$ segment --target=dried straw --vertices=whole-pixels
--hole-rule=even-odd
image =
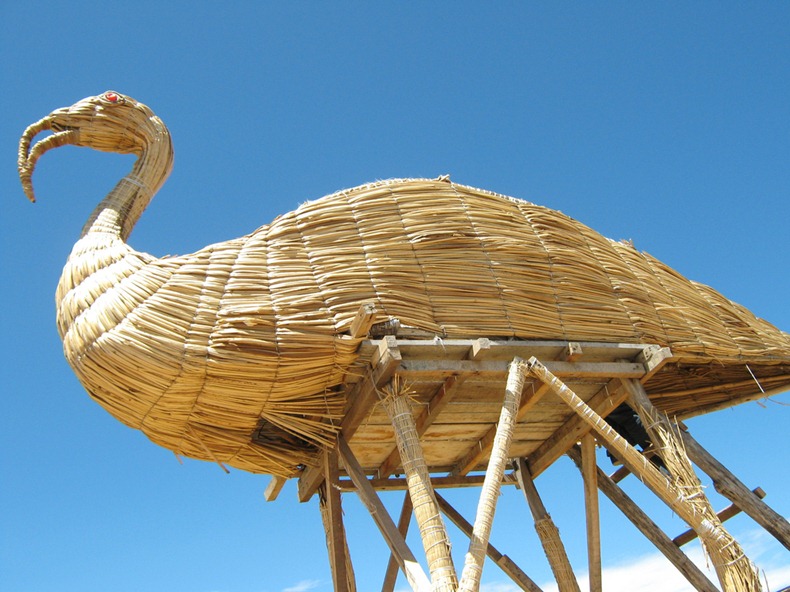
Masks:
[[[29,197],[33,195],[31,180],[34,164],[47,149],[67,143],[140,156],[133,169],[94,211],[65,266],[57,291],[57,318],[66,357],[88,392],[118,419],[180,455],[211,459],[250,471],[292,476],[305,464],[316,463],[315,450],[331,441],[344,407],[343,383],[360,341],[346,334],[361,303],[372,300],[384,319],[397,318],[404,325],[459,338],[493,337],[653,343],[671,347],[677,362],[657,376],[654,391],[666,410],[700,408],[753,394],[755,384],[717,392],[711,386],[748,380],[747,363],[760,381],[773,378],[778,388],[790,384],[790,337],[708,288],[690,281],[628,244],[610,241],[558,211],[440,179],[391,180],[353,188],[308,203],[241,238],[215,244],[188,255],[160,259],[135,251],[124,242],[139,216],[168,175],[172,164],[172,147],[167,129],[148,107],[116,93],[106,93],[55,112],[27,129],[20,143],[20,175]],[[33,136],[48,128],[56,135],[31,147]],[[701,395],[675,397],[676,390],[703,388]],[[252,436],[264,422],[269,439],[257,440]],[[709,373],[687,372],[702,365]]]

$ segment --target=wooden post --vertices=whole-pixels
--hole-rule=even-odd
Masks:
[[[588,433],[581,439],[582,472],[584,487],[588,552],[588,563],[590,592],[602,592],[601,543],[597,475],[597,465],[595,453],[595,438]]]
[[[408,491],[406,491],[397,527],[401,535],[405,538],[408,532],[413,507],[411,502],[411,498]],[[397,578],[398,570],[398,563],[394,555],[391,554],[387,567],[384,580],[382,586],[382,592],[393,592]]]
[[[728,592],[759,591],[763,588],[756,571],[729,534],[725,531],[715,515],[709,516],[702,513],[689,500],[682,489],[670,481],[663,475],[633,447],[629,444],[578,396],[533,356],[528,363],[530,372],[551,386],[552,390],[608,445],[631,471],[641,477],[644,483],[653,491],[699,534],[701,540],[710,544],[709,552],[722,554],[713,560],[723,589]],[[638,381],[625,379],[621,382],[630,394],[642,386]],[[725,555],[731,559],[724,560]]]
[[[701,470],[711,477],[715,490],[726,497],[740,508],[790,551],[790,525],[784,517],[775,511],[752,492],[733,474],[717,460],[692,437],[687,431],[681,430],[681,434],[688,456]]]
[[[397,529],[385,507],[370,484],[356,458],[342,435],[338,435],[338,450],[345,467],[346,471],[356,487],[361,501],[368,509],[401,569],[414,592],[431,592],[431,585],[429,580],[406,543],[405,539]]]
[[[465,562],[458,588],[459,592],[478,592],[496,506],[498,499],[521,397],[526,377],[526,368],[523,360],[517,357],[510,364],[504,399],[495,438],[478,504],[473,530],[473,535],[465,558]]]
[[[600,489],[634,525],[647,539],[651,541],[689,582],[698,592],[718,592],[718,590],[704,574],[640,508],[630,497],[617,486],[615,482],[602,471],[597,469],[597,482]],[[568,450],[568,455],[581,471],[582,465],[582,457],[578,446]]]
[[[523,457],[517,460],[516,474],[519,484],[527,501],[534,519],[535,528],[543,547],[560,592],[580,592],[580,588],[574,573],[558,531],[544,505],[539,495],[527,465]]]
[[[392,423],[413,506],[413,510],[425,551],[434,592],[457,592],[458,582],[451,554],[451,545],[435,499],[428,468],[422,449],[408,394],[399,382],[397,375],[386,389],[382,402]]]
[[[321,494],[319,502],[327,540],[327,545],[334,586],[334,592],[356,592],[355,579],[343,523],[341,503],[341,494],[337,485],[339,472],[337,462],[337,451],[324,450],[324,468],[325,480],[319,490]]]
[[[656,449],[672,476],[673,488],[683,493],[682,500],[698,518],[697,524],[689,524],[697,533],[712,562],[722,588],[726,592],[761,591],[762,587],[758,571],[745,554],[740,545],[724,527],[703,491],[702,486],[682,446],[682,439],[676,426],[653,406],[642,384],[636,380],[624,379],[623,384],[628,392],[631,406],[636,410]]]

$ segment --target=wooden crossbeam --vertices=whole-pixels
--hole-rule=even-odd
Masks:
[[[467,474],[478,466],[481,460],[490,454],[496,433],[496,425],[492,425],[480,440],[472,445],[464,456],[449,473],[450,476],[462,476]],[[516,422],[521,421],[528,413],[540,400],[545,393],[549,391],[548,386],[542,383],[537,383],[532,381],[532,390],[526,389],[521,402],[516,418]]]
[[[477,379],[497,381],[504,380],[508,371],[508,362],[500,360],[486,360],[482,361],[433,359],[410,359],[405,361],[398,373],[406,381],[432,379],[440,380],[454,374],[470,373],[475,375]],[[645,365],[635,362],[582,362],[548,361],[544,364],[553,374],[564,379],[583,379],[616,377],[623,378],[641,378],[645,373]]]
[[[463,488],[479,487],[483,484],[485,476],[481,474],[458,476],[434,476],[430,478],[433,489]],[[402,477],[396,478],[391,477],[386,479],[369,478],[368,481],[375,491],[398,491],[408,489],[407,479]],[[342,492],[355,491],[354,483],[347,479],[341,479],[338,484]],[[502,483],[504,485],[516,485],[516,479],[512,473],[505,473]]]
[[[545,470],[559,458],[585,434],[589,432],[591,428],[579,415],[573,415],[548,438],[531,454],[526,459],[531,474],[536,477]],[[586,403],[601,417],[607,415],[624,401],[627,395],[618,379],[612,379]]]
[[[732,473],[696,441],[687,431],[681,430],[681,435],[686,452],[690,459],[713,480],[715,490],[738,506],[790,551],[790,524],[787,519],[774,510],[752,492]]]

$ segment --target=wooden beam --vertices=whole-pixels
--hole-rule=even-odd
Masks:
[[[500,380],[506,378],[508,362],[501,360],[486,360],[482,361],[468,360],[436,359],[410,359],[404,362],[399,374],[406,380],[442,379],[453,374],[470,373],[481,379]],[[548,361],[544,364],[554,375],[567,379],[616,378],[640,378],[644,376],[646,371],[644,365],[636,362],[580,362]]]
[[[504,555],[489,543],[487,547],[486,555],[523,590],[531,592],[542,592],[538,585],[506,555]],[[468,537],[473,537],[473,527],[447,500],[437,493],[436,496],[438,505],[447,518]]]
[[[680,547],[695,539],[699,535],[692,529],[690,529],[673,538],[671,542]],[[722,523],[739,514],[743,510],[734,504],[731,505],[718,512],[717,516]],[[761,499],[765,497],[766,493],[759,486],[751,491]]]
[[[416,559],[392,520],[384,505],[370,485],[362,469],[344,438],[341,434],[338,438],[338,450],[347,472],[357,488],[357,493],[361,501],[368,509],[384,538],[398,564],[414,591],[419,592],[431,592],[430,581]]]
[[[479,440],[471,446],[465,455],[461,458],[450,472],[450,476],[462,476],[467,474],[476,468],[480,464],[481,460],[490,454],[493,444],[497,426],[493,425]],[[540,400],[545,393],[550,389],[542,383],[531,382],[532,390],[524,393],[520,405],[516,418],[516,422],[520,422]]]
[[[654,480],[653,476],[659,474],[651,461],[645,461],[645,467],[650,469],[641,473],[648,485],[652,481],[651,487],[660,486],[660,492],[653,488],[698,534],[702,543],[709,555],[723,590],[760,590],[762,586],[759,573],[754,565],[746,556],[741,546],[724,527],[712,507],[684,449],[679,428],[653,406],[642,384],[634,380],[624,380],[623,384],[629,396],[629,406],[637,412],[644,427],[672,477],[671,481]],[[630,466],[628,459],[621,456],[625,464],[633,471],[639,467]],[[628,456],[632,451],[626,450]]]
[[[459,488],[479,487],[483,484],[485,476],[480,474],[475,475],[457,476],[431,476],[431,484],[434,489]],[[402,477],[396,478],[391,477],[386,479],[380,479],[372,478],[368,479],[369,484],[377,491],[399,491],[408,489],[408,484],[406,479]],[[355,491],[355,487],[351,481],[347,479],[341,479],[339,483],[340,490],[344,492]],[[515,485],[516,481],[515,476],[511,473],[506,473],[503,478],[502,485]]]
[[[647,539],[651,541],[689,582],[695,589],[701,592],[718,592],[718,589],[704,574],[641,509],[628,495],[624,492],[601,470],[597,468],[597,484],[601,491],[607,496]],[[579,447],[573,447],[567,453],[581,471],[582,459]]]
[[[349,409],[345,414],[339,432],[348,440],[352,437],[378,400],[376,393],[378,389],[390,381],[401,362],[401,358],[394,336],[385,336],[378,344],[365,378],[354,385],[348,397],[349,401]],[[298,481],[298,498],[300,502],[306,502],[311,498],[323,480],[323,471],[317,467],[307,467],[302,473]]]
[[[374,303],[362,303],[351,324],[349,333],[352,338],[358,339],[366,337],[375,321],[378,312]]]
[[[695,440],[688,432],[681,429],[681,435],[686,452],[690,459],[704,472],[711,477],[715,490],[739,507],[790,551],[790,525],[787,520],[764,502]]]
[[[526,460],[533,478],[540,474],[559,458],[585,434],[589,432],[591,428],[580,416],[574,415],[556,430],[554,434],[545,440]],[[597,393],[586,404],[604,418],[607,415],[624,401],[627,395],[618,379],[612,379]]]
[[[323,465],[325,476],[323,488],[322,511],[326,533],[331,571],[333,576],[334,592],[355,592],[356,588],[343,522],[340,491],[336,487],[339,472],[336,451],[329,451],[325,450],[323,456]]]
[[[413,506],[411,500],[411,496],[406,492],[402,506],[397,527],[404,540],[408,532]],[[382,587],[382,592],[393,592],[397,578],[398,572],[398,562],[394,555],[391,554],[388,563]]]
[[[270,481],[264,492],[264,497],[267,502],[275,501],[278,496],[287,480],[286,478],[277,476],[273,476]]]
[[[589,432],[581,439],[582,472],[584,488],[588,557],[588,564],[590,592],[602,592],[601,542],[600,531],[600,523],[597,476],[597,467],[595,447],[595,439]]]
[[[536,488],[525,459],[520,458],[516,460],[516,475],[533,517],[536,531],[539,537],[560,592],[579,592],[580,589],[558,531],[544,505]]]

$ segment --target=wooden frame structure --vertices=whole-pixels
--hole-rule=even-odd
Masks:
[[[392,553],[381,591],[392,591],[399,567],[414,591],[478,591],[484,557],[489,556],[522,590],[541,590],[521,568],[487,541],[500,485],[516,485],[522,489],[535,519],[535,525],[561,592],[580,590],[555,527],[543,505],[532,480],[563,455],[569,455],[582,471],[586,505],[590,590],[602,591],[598,490],[604,493],[698,590],[713,592],[717,588],[684,554],[679,545],[699,535],[713,562],[723,591],[761,590],[755,569],[722,525],[722,520],[742,509],[790,549],[790,526],[701,447],[684,429],[669,421],[654,408],[642,385],[672,357],[668,349],[649,344],[597,343],[542,341],[445,340],[419,335],[382,335],[362,342],[359,362],[346,381],[348,403],[335,448],[325,451],[322,466],[306,467],[298,482],[298,496],[304,502],[319,492],[336,592],[357,590],[340,509],[341,493],[355,491],[371,513]],[[672,541],[616,484],[628,471],[635,474],[691,526],[691,531]],[[604,418],[624,402],[638,412],[657,448],[645,455],[628,443]],[[468,523],[436,490],[451,487],[481,487],[480,501],[474,524]],[[689,458],[713,478],[716,489],[735,504],[718,517],[711,509],[691,469]],[[453,565],[442,514],[470,537],[470,547],[460,574]],[[412,514],[419,528],[430,573],[426,574],[404,540]],[[388,515],[376,491],[408,489],[398,524]],[[606,446],[625,466],[609,478],[595,463],[595,445]],[[283,483],[275,478],[267,492],[267,499],[274,499]],[[658,452],[669,471],[661,472],[649,458]],[[363,317],[355,330],[366,334],[372,327]],[[693,504],[684,492],[696,486]]]

